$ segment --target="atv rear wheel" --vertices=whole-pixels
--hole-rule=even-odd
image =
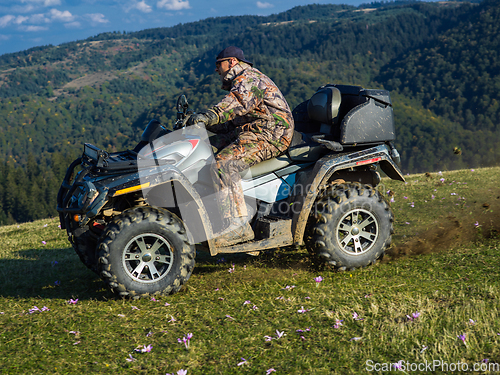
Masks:
[[[114,219],[107,227],[100,243],[99,265],[101,278],[108,284],[112,291],[122,296],[128,296],[136,298],[149,295],[160,294],[168,295],[179,291],[181,287],[189,278],[194,268],[195,249],[193,245],[189,244],[187,234],[182,222],[178,217],[166,210],[147,207],[141,207],[125,211]]]
[[[362,185],[358,183],[346,183],[329,187],[317,200],[312,212],[308,226],[308,234],[306,238],[306,244],[311,252],[315,253],[339,270],[355,269],[373,264],[384,255],[385,249],[390,245],[393,232],[393,226],[394,216],[389,205],[382,195],[370,185]]]

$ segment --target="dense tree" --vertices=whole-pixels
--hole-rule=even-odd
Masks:
[[[401,152],[405,173],[493,165],[499,161],[500,86],[499,51],[499,0],[487,0],[479,4],[456,2],[431,3],[402,1],[373,3],[355,7],[343,5],[307,5],[267,17],[251,16],[211,18],[197,22],[135,32],[112,32],[58,46],[46,46],[0,57],[0,159],[0,224],[11,223],[55,215],[55,197],[66,167],[81,151],[85,141],[111,151],[134,147],[146,122],[155,117],[170,127],[175,118],[175,100],[180,93],[186,93],[193,109],[214,105],[223,95],[218,78],[214,73],[214,56],[227,45],[239,45],[254,63],[277,83],[293,107],[310,97],[319,86],[328,83],[356,84],[372,88],[389,88],[392,92],[398,135],[396,143]],[[454,146],[462,149],[462,155],[453,154]]]

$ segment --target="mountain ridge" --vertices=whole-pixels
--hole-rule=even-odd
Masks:
[[[88,142],[110,151],[134,147],[145,124],[154,117],[170,127],[175,117],[175,100],[180,93],[186,93],[193,109],[202,109],[214,104],[224,95],[214,71],[213,61],[218,51],[228,45],[239,45],[256,65],[277,83],[292,107],[309,98],[319,86],[329,83],[353,84],[371,88],[390,88],[393,100],[397,133],[396,145],[401,152],[404,171],[409,173],[494,165],[498,163],[500,139],[495,126],[472,126],[474,122],[456,121],[455,107],[446,104],[464,102],[464,92],[434,108],[428,97],[438,88],[429,88],[438,81],[426,67],[426,61],[436,61],[443,38],[453,38],[459,41],[456,50],[465,42],[464,31],[455,25],[472,25],[473,29],[481,30],[481,14],[491,15],[492,23],[497,18],[498,0],[486,0],[480,3],[459,2],[427,3],[423,2],[373,3],[362,6],[312,5],[294,8],[287,12],[265,17],[251,16],[213,18],[169,28],[151,29],[130,33],[108,33],[58,46],[39,47],[18,53],[0,56],[0,112],[4,121],[0,124],[0,156],[3,166],[0,176],[0,222],[6,222],[8,215],[15,221],[32,220],[41,216],[17,213],[24,205],[22,196],[29,196],[34,181],[43,191],[43,217],[55,214],[53,194],[69,161],[80,153],[83,143]],[[490,93],[489,102],[500,100],[495,90],[498,74],[490,73],[490,81],[476,90]],[[494,107],[482,117],[498,125],[497,111]],[[48,170],[54,175],[50,183],[43,177]],[[481,74],[488,67],[472,65]],[[482,36],[477,32],[471,35],[479,42]],[[457,84],[451,76],[450,84]]]

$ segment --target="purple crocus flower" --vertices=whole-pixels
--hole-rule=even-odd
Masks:
[[[279,339],[285,336],[286,336],[286,335],[283,330],[281,333],[279,330],[276,330],[277,335],[276,338],[277,339]]]
[[[323,280],[324,279],[320,276],[319,276],[314,279],[316,282],[317,283],[321,283]]]
[[[465,345],[467,346],[466,341],[466,334],[461,334],[463,335],[459,335],[457,336],[464,344]]]
[[[237,366],[241,366],[245,364],[247,361],[246,359],[242,358],[241,359],[242,361],[237,364]]]
[[[364,319],[362,318],[360,318],[358,314],[356,313],[358,312],[354,312],[352,315],[354,320],[360,321]]]
[[[151,352],[151,351],[153,347],[152,345],[147,345],[149,346],[143,345],[142,348],[140,346],[134,349],[137,352],[142,353]]]
[[[193,335],[192,333],[188,333],[187,335],[182,338],[183,339],[178,338],[178,343],[184,343],[186,349],[190,349],[189,348],[190,339],[194,336]]]
[[[304,330],[300,329],[296,330],[297,333],[302,333],[311,331],[310,330],[311,326],[310,326]]]
[[[407,319],[409,320],[407,321],[413,321],[419,317],[420,315],[420,313],[419,312],[415,312],[410,316],[411,315],[406,315]]]
[[[391,367],[393,367],[398,370],[401,370],[402,368],[402,364],[404,363],[403,360],[398,361],[400,362],[393,363],[392,362]]]

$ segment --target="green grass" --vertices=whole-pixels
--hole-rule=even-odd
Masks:
[[[442,361],[448,364],[465,363],[472,369],[473,364],[488,359],[490,364],[500,362],[500,255],[497,234],[500,168],[471,171],[444,172],[440,174],[407,176],[407,184],[383,179],[380,190],[394,192],[395,233],[390,254],[376,266],[351,272],[338,273],[328,268],[315,266],[304,250],[281,249],[256,258],[244,255],[210,257],[203,253],[198,254],[196,268],[189,282],[178,294],[155,301],[144,299],[136,301],[115,298],[98,278],[81,264],[55,219],[0,228],[0,344],[0,374],[165,374],[184,369],[189,374],[266,374],[266,370],[274,368],[277,374],[367,374],[370,365],[399,362],[422,364]],[[189,333],[193,334],[188,350],[177,340]],[[133,350],[142,345],[153,345],[150,353],[138,353]],[[267,342],[265,336],[277,337],[277,330],[287,335]],[[449,373],[446,368],[436,367],[433,373]],[[49,311],[28,312],[35,306]],[[417,312],[421,315],[411,321],[407,317]],[[321,283],[314,282],[317,276],[324,277]],[[69,299],[78,299],[77,304],[68,304]],[[355,311],[362,320],[352,318]],[[129,354],[136,360],[129,363]],[[459,337],[465,335],[465,344]],[[406,371],[413,374],[424,371]]]

